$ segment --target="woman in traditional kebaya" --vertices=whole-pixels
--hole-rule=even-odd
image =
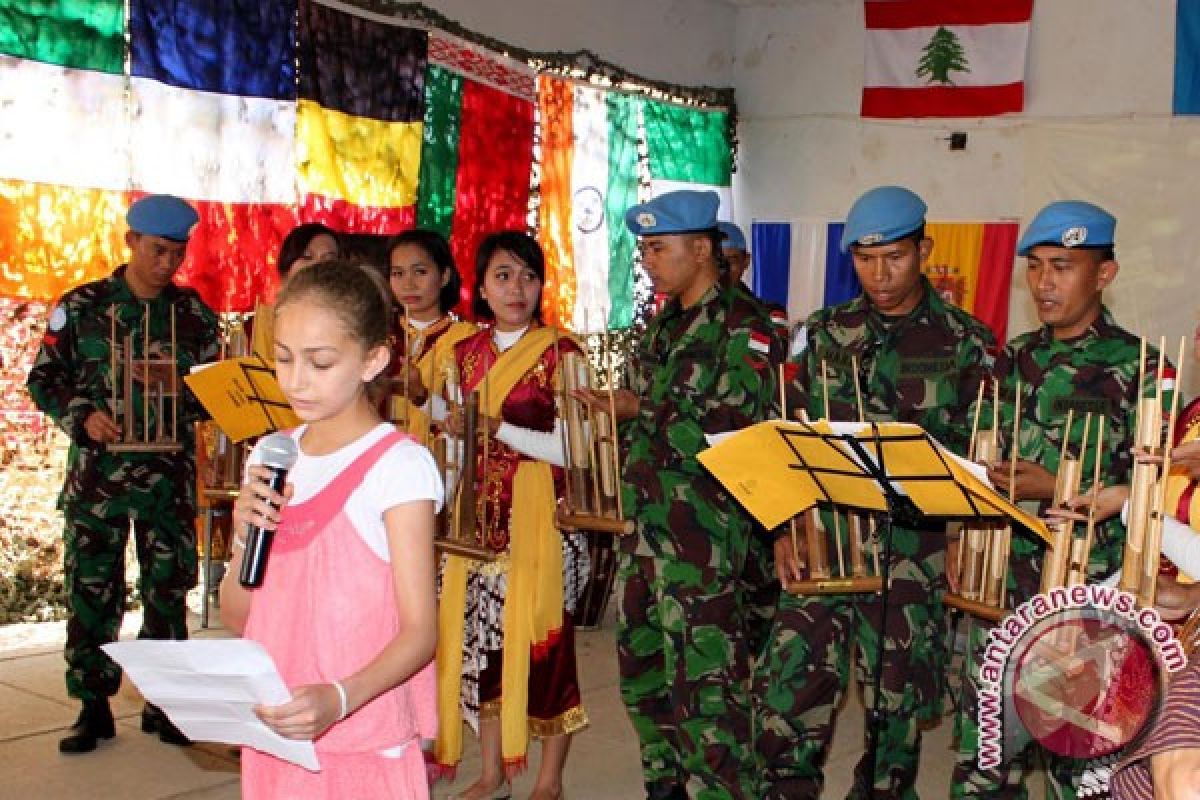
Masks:
[[[314,264],[337,259],[341,254],[341,246],[335,231],[320,223],[306,223],[297,226],[290,231],[281,242],[276,264],[281,282],[293,272]],[[256,307],[252,325],[252,343],[251,350],[269,364],[274,365],[274,339],[273,335],[274,305],[262,302]]]
[[[550,800],[562,797],[562,774],[572,734],[587,724],[577,680],[573,629],[570,614],[588,576],[586,544],[580,534],[562,534],[555,528],[555,513],[564,447],[555,404],[555,369],[561,353],[580,350],[575,340],[539,322],[545,260],[536,242],[524,233],[502,231],[483,240],[477,257],[475,315],[493,323],[455,346],[461,393],[479,392],[480,428],[489,441],[478,449],[475,485],[459,495],[460,506],[480,496],[477,535],[498,558],[490,564],[447,555],[442,568],[438,652],[439,737],[434,753],[444,774],[452,774],[461,756],[463,719],[479,730],[483,765],[480,778],[458,797],[464,800],[510,797],[509,779],[526,767],[526,743],[530,736],[543,740],[542,757],[532,798]],[[460,409],[447,417],[447,429],[459,436],[464,428]]]
[[[445,404],[442,395],[455,345],[477,331],[476,326],[455,316],[451,311],[460,301],[461,280],[448,242],[436,231],[413,229],[395,236],[388,244],[389,284],[398,309],[392,360],[388,417],[427,446],[432,440],[431,420],[445,418]]]

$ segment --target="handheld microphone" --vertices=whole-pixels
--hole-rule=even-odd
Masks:
[[[263,457],[262,465],[271,470],[270,488],[276,492],[281,492],[285,486],[288,471],[294,466],[299,454],[294,439],[286,433],[276,432],[265,438],[259,447]],[[262,584],[268,557],[275,530],[265,530],[257,526],[247,524],[246,545],[239,575],[241,586],[255,588]]]

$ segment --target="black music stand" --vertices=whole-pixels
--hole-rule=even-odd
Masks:
[[[874,691],[866,749],[867,775],[856,774],[856,787],[870,795],[872,786],[857,785],[873,779],[877,760],[879,729],[884,717],[880,707],[891,570],[892,528],[897,524],[915,528],[924,518],[957,519],[1012,518],[1050,541],[1046,526],[1017,507],[973,474],[964,461],[951,454],[919,426],[907,423],[878,422],[845,424],[769,421],[728,436],[700,455],[700,461],[765,526],[771,529],[818,503],[881,515],[879,534],[883,541],[880,631],[872,682]],[[747,475],[761,476],[766,453],[782,458],[792,478],[793,498],[778,495],[788,481],[752,478]],[[781,441],[785,449],[772,445],[772,440]],[[745,472],[752,465],[756,472]]]

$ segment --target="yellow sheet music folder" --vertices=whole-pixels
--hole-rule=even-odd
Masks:
[[[700,461],[766,528],[774,528],[819,502],[878,512],[887,511],[886,493],[876,477],[881,463],[892,488],[897,494],[907,495],[924,515],[953,518],[1002,517],[1014,520],[1049,542],[1050,534],[1044,523],[998,494],[963,460],[941,447],[918,426],[906,423],[848,423],[767,421],[723,437],[699,456]],[[848,441],[849,437],[857,441],[867,460]]]
[[[225,360],[208,366],[184,378],[186,383],[223,432],[235,443],[278,430],[294,427],[301,422],[292,410],[275,377],[273,370],[259,356],[247,356]]]

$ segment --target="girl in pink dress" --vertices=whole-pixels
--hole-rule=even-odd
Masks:
[[[335,261],[314,265],[291,276],[277,298],[274,347],[279,383],[303,425],[291,432],[301,453],[281,494],[272,491],[256,450],[234,510],[234,530],[244,531],[247,525],[276,530],[262,586],[248,590],[238,582],[245,542],[235,538],[233,560],[222,588],[222,619],[228,628],[262,644],[274,659],[293,699],[279,706],[256,708],[259,719],[282,737],[314,741],[321,768],[317,773],[246,747],[242,753],[243,798],[396,798],[426,800],[429,794],[419,739],[436,735],[435,679],[431,661],[436,641],[434,518],[442,502],[442,487],[434,461],[425,449],[380,419],[367,388],[384,375],[388,362],[388,298],[381,280],[356,264]]]

